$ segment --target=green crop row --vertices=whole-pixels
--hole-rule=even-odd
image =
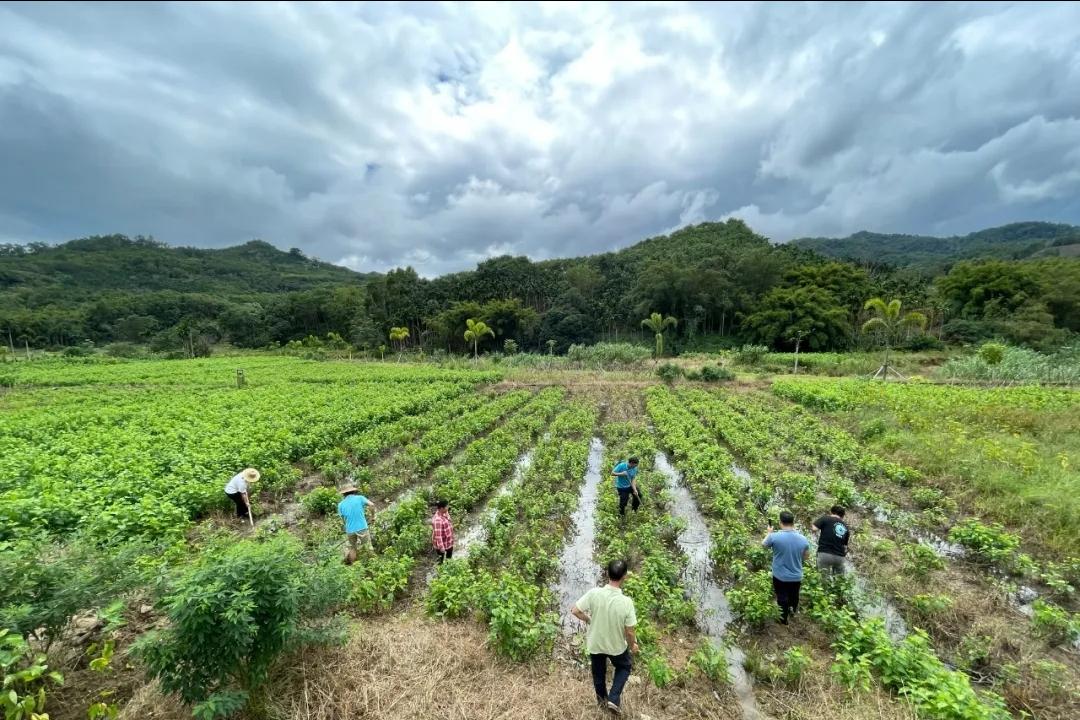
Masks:
[[[550,611],[555,598],[547,586],[556,571],[558,553],[577,502],[576,488],[584,474],[589,448],[589,436],[596,422],[596,410],[576,403],[563,410],[552,423],[547,434],[534,450],[532,463],[521,484],[493,502],[493,513],[487,524],[487,542],[473,548],[467,558],[444,563],[430,585],[426,603],[429,613],[448,617],[479,613],[487,621],[492,644],[499,652],[515,660],[524,660],[550,647],[558,626],[558,617]]]
[[[390,394],[379,383],[357,384],[276,385],[228,390],[159,388],[151,394],[136,389],[67,391],[65,401],[0,413],[0,538],[28,531],[42,531],[65,537],[82,531],[97,543],[180,535],[191,518],[226,503],[222,488],[231,475],[248,465],[263,471],[262,489],[280,489],[296,478],[289,463],[369,427],[451,401],[469,389],[468,385],[453,383],[402,383]]]
[[[516,458],[530,446],[555,411],[562,397],[561,389],[548,389],[539,393],[526,403],[504,424],[489,434],[470,443],[456,461],[437,470],[434,487],[424,487],[410,494],[385,511],[378,513],[373,530],[374,543],[378,553],[374,556],[364,556],[353,568],[353,608],[361,613],[387,610],[406,587],[417,560],[430,546],[430,526],[431,504],[436,495],[450,500],[459,534],[466,513],[472,509],[512,472]]]
[[[998,695],[976,693],[966,675],[945,666],[934,652],[925,636],[917,633],[899,642],[892,642],[879,619],[858,619],[851,609],[823,589],[816,571],[809,568],[804,583],[806,598],[813,608],[813,615],[831,635],[842,666],[848,670],[853,688],[873,671],[884,685],[910,700],[921,716],[938,720],[992,720],[1008,717],[1002,700]],[[768,577],[767,556],[749,545],[758,537],[748,531],[760,529],[766,515],[776,506],[766,506],[756,518],[746,517],[747,542],[741,546],[735,544],[725,549],[733,565],[741,565],[745,570],[729,596],[733,608],[749,622],[760,624],[775,614]],[[679,453],[689,456],[711,452],[707,446],[716,444],[717,438],[705,435],[686,416],[693,413],[682,400],[677,401],[668,391],[657,389],[649,398],[649,410],[662,437],[668,437],[684,446]],[[757,479],[763,486],[758,494],[782,500],[781,490],[771,480],[784,474],[778,463],[763,462],[771,471]],[[664,432],[669,423],[679,428],[678,433]],[[760,429],[764,430],[787,426],[769,425]],[[756,494],[751,484],[749,496]]]
[[[683,526],[670,514],[670,498],[661,475],[651,470],[656,449],[654,437],[643,426],[627,423],[612,423],[604,427],[607,444],[603,478],[597,503],[596,524],[597,555],[603,567],[612,560],[621,559],[627,561],[631,571],[623,585],[624,593],[633,599],[638,617],[637,638],[641,647],[640,661],[644,663],[649,677],[657,687],[666,687],[676,676],[659,642],[663,628],[693,625],[695,609],[681,578],[687,561],[675,540]],[[606,471],[629,456],[638,456],[641,460],[637,482],[644,499],[644,506],[635,514],[628,505],[625,518],[618,513],[618,496]]]

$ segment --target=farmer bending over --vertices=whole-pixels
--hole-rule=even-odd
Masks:
[[[251,518],[251,508],[248,490],[248,484],[257,482],[260,477],[259,471],[253,468],[247,468],[231,478],[225,486],[224,492],[235,505],[236,517],[241,520]]]
[[[626,506],[631,497],[633,497],[632,508],[636,512],[640,505],[640,492],[636,482],[639,461],[637,457],[630,457],[627,461],[618,463],[613,469],[612,474],[615,478],[615,487],[619,497],[619,509],[620,515],[625,515]]]
[[[344,519],[345,529],[349,545],[345,558],[346,564],[351,564],[356,560],[358,542],[362,540],[370,551],[374,552],[365,511],[369,504],[374,512],[375,504],[359,493],[355,485],[350,483],[338,491],[344,496],[338,505],[338,514]]]

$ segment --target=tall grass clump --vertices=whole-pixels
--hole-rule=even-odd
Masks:
[[[1080,383],[1080,349],[1065,349],[1052,354],[1044,354],[1025,348],[1006,346],[995,343],[988,343],[978,352],[948,361],[939,369],[939,376],[946,379],[975,381],[1074,384]]]

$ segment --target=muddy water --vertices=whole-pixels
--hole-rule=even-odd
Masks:
[[[676,540],[689,561],[683,575],[684,583],[696,605],[698,626],[707,637],[718,645],[725,648],[729,672],[743,717],[747,720],[764,720],[765,716],[759,710],[753,693],[751,681],[743,666],[744,655],[739,648],[728,644],[725,638],[726,629],[733,617],[725,595],[712,577],[710,554],[712,541],[708,528],[689,491],[682,482],[679,474],[670,464],[665,454],[657,453],[655,457],[655,468],[667,478],[672,498],[671,513],[685,522],[685,527]]]
[[[564,548],[559,560],[560,573],[555,590],[559,598],[560,620],[564,633],[572,634],[581,628],[581,624],[571,618],[570,613],[574,603],[586,592],[597,585],[601,578],[601,570],[594,558],[596,505],[603,472],[604,450],[600,439],[594,437],[591,442],[584,482],[580,492],[578,506],[573,516],[573,535]]]
[[[532,451],[530,450],[519,457],[515,464],[511,478],[500,487],[461,536],[455,540],[455,557],[466,557],[471,546],[486,539],[487,523],[494,513],[493,504],[494,500],[509,493],[520,484],[532,461]]]

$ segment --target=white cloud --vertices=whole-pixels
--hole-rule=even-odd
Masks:
[[[411,263],[427,275],[460,269],[506,251],[541,258],[608,250],[684,224],[737,215],[774,239],[872,230],[957,232],[1017,219],[1080,220],[1076,147],[1080,147],[1080,5],[1063,3],[1041,5],[551,4],[455,5],[0,5],[0,226],[0,237],[57,240],[98,232],[148,233],[173,243],[220,246],[258,237],[367,271]]]

